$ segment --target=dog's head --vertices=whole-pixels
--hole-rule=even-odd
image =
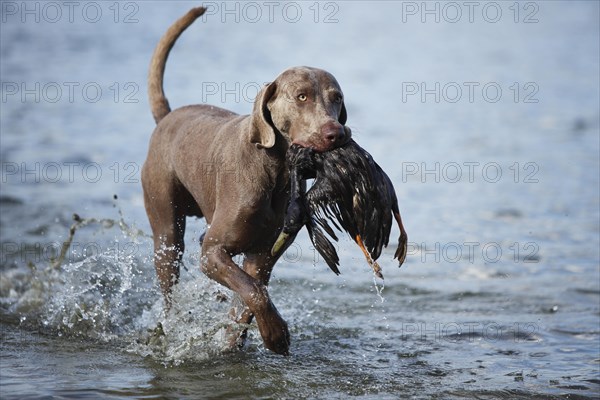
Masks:
[[[329,73],[319,69],[307,67],[295,67],[285,71],[259,92],[255,101],[253,115],[253,129],[251,141],[264,148],[270,148],[275,144],[276,136],[280,133],[289,144],[296,144],[321,152],[327,151],[347,143],[351,136],[351,130],[345,126],[347,115],[341,88],[335,78]]]

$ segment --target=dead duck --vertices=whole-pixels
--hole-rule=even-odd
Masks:
[[[332,271],[339,275],[339,257],[333,245],[325,235],[323,229],[334,241],[339,240],[332,226],[339,231],[346,231],[361,249],[376,276],[383,278],[381,269],[377,262],[383,248],[388,244],[393,215],[401,233],[394,257],[401,266],[405,259],[407,250],[407,235],[403,225],[393,184],[387,175],[373,159],[371,155],[351,139],[346,145],[327,152],[317,153],[310,149],[295,145],[290,146],[287,155],[290,172],[291,195],[282,230],[272,249],[272,255],[277,254],[284,249],[300,230],[305,226],[314,245]],[[306,193],[306,180],[314,178],[313,186]]]

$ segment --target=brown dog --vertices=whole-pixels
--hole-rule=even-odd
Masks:
[[[271,301],[266,288],[274,264],[284,250],[272,256],[271,249],[283,224],[284,214],[289,197],[288,170],[285,157],[288,148],[293,142],[320,152],[330,150],[347,142],[352,134],[346,126],[346,112],[340,87],[332,75],[322,70],[306,67],[291,68],[285,71],[257,94],[252,114],[243,116],[214,106],[202,105],[187,106],[171,111],[163,90],[163,76],[167,57],[177,38],[197,18],[205,12],[204,8],[195,8],[173,24],[159,42],[152,58],[149,75],[149,97],[153,115],[157,123],[142,172],[145,207],[153,231],[155,266],[167,308],[170,304],[171,287],[178,281],[180,261],[184,250],[184,235],[187,216],[205,217],[209,227],[202,242],[201,269],[207,276],[234,291],[241,299],[241,308],[232,307],[232,317],[238,322],[248,324],[254,316],[266,347],[279,354],[288,354],[289,336],[287,325]],[[243,270],[232,261],[232,256],[244,253]]]

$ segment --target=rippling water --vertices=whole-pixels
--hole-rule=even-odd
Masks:
[[[186,238],[188,245],[174,312],[165,317],[153,269],[148,224],[143,208],[139,173],[153,125],[146,99],[146,69],[153,47],[168,25],[196,3],[195,2],[82,2],[72,8],[60,2],[2,2],[1,47],[1,156],[2,160],[0,298],[1,327],[0,390],[1,398],[339,398],[597,398],[600,394],[599,147],[599,11],[597,2],[479,2],[472,7],[460,3],[422,2],[224,3],[215,2],[206,22],[193,25],[180,39],[167,65],[166,91],[173,107],[205,101],[244,113],[250,112],[255,89],[292,65],[311,65],[330,70],[342,85],[355,139],[372,154],[394,181],[411,244],[406,264],[398,270],[389,248],[380,258],[386,281],[375,281],[359,250],[347,238],[339,243],[342,276],[334,276],[317,256],[303,233],[276,267],[270,289],[275,303],[290,324],[292,339],[291,357],[279,357],[265,350],[254,325],[244,351],[226,351],[223,331],[232,324],[226,317],[231,293],[200,274],[198,237],[205,228],[204,221],[191,221]],[[90,223],[78,229],[63,260],[56,260],[76,213]]]

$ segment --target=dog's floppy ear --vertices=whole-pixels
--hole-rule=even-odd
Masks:
[[[345,125],[347,120],[347,113],[346,109],[345,104],[346,103],[342,102],[342,106],[340,112],[340,114],[338,118],[338,122],[342,125]]]
[[[258,148],[271,148],[275,144],[276,134],[276,129],[271,118],[271,114],[267,106],[269,101],[275,92],[276,86],[276,82],[271,82],[261,89],[257,95],[254,104],[252,122],[252,131],[250,135],[250,139],[251,143],[255,143]]]

